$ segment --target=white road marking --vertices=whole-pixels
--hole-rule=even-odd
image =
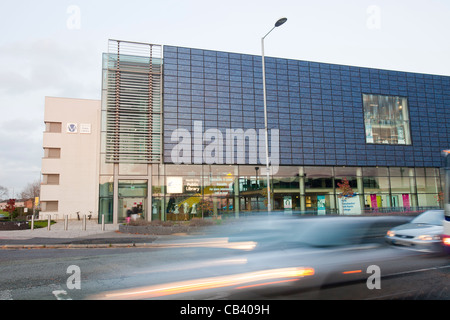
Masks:
[[[56,290],[52,291],[52,293],[56,298],[58,300],[73,300],[68,296],[67,291],[63,290]]]

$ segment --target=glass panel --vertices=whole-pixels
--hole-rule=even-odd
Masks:
[[[338,176],[344,177],[347,176],[351,176],[355,177],[358,176],[358,171],[361,172],[360,168],[354,167],[335,167],[335,175]]]
[[[119,200],[118,207],[118,221],[121,222],[125,221],[127,218],[131,219],[146,218],[147,198],[147,180],[119,180],[118,193]]]
[[[200,165],[166,165],[165,168],[165,172],[167,176],[183,176],[192,175],[201,176],[202,174],[202,166]]]
[[[210,215],[210,211],[213,208],[209,204],[204,202],[202,197],[195,196],[181,195],[174,195],[166,197],[165,201],[166,205],[165,211],[167,220],[181,221],[185,221],[193,218],[194,217],[205,217]]]
[[[398,167],[390,167],[389,170],[390,176],[409,176],[410,168]]]
[[[388,176],[388,170],[387,168],[369,167],[363,167],[363,175],[366,176],[377,177],[384,176]]]
[[[363,180],[364,188],[364,192],[367,193],[388,193],[389,191],[389,178],[387,177],[364,177]]]
[[[306,178],[305,181],[305,188],[308,189],[328,189],[326,188],[332,189],[333,187],[333,178]]]
[[[266,187],[266,176],[262,174],[261,167],[257,166],[239,166],[239,191],[242,192],[254,190],[260,190]]]
[[[407,98],[392,96],[371,95],[363,94],[364,116],[365,120],[366,142],[368,143],[391,144],[411,144],[410,137],[410,133]]]
[[[294,189],[299,190],[299,177],[276,177],[272,179],[273,188],[274,190],[279,189]]]
[[[405,192],[409,193],[410,191],[410,177],[392,177],[390,178],[391,188],[391,192],[394,193],[401,192]]]
[[[366,213],[370,213],[377,212],[379,209],[384,208],[389,208],[390,206],[390,198],[388,194],[374,193],[370,193],[369,191],[365,193],[364,202],[365,211]]]
[[[439,179],[438,177],[430,176],[432,177],[429,176],[425,177],[416,177],[417,187],[417,192],[420,193],[432,193],[437,194],[439,191]]]
[[[118,217],[118,221],[121,222],[125,221],[128,219],[133,220],[146,218],[145,216],[147,203],[146,202],[146,197],[126,197],[124,198],[119,198]]]
[[[439,198],[437,194],[418,194],[418,205],[421,207],[439,207],[440,205]]]
[[[161,61],[161,46],[130,43],[111,40],[109,44],[117,50],[118,54],[108,54],[103,56],[103,88],[108,92],[103,97],[102,105],[106,111],[106,127],[107,135],[106,146],[107,160],[113,162],[138,163],[148,163],[159,161],[161,150],[161,119],[160,115],[161,109],[161,78],[162,74]],[[134,54],[139,52],[139,56]]]
[[[299,167],[293,166],[281,166],[275,176],[287,176],[291,177],[298,176],[299,174]]]
[[[113,177],[111,176],[100,176],[100,185],[99,196],[102,197],[112,197],[113,195]]]
[[[99,209],[98,222],[101,223],[103,214],[105,217],[105,223],[113,223],[113,176],[100,176],[99,181],[100,185],[99,186]]]
[[[99,211],[98,222],[101,223],[102,219],[102,215],[104,215],[105,219],[105,223],[113,223],[113,198],[111,197],[102,197],[100,198],[99,199]]]
[[[331,167],[304,167],[304,172],[306,177],[332,177],[333,175],[333,168]]]
[[[397,208],[397,210],[401,211],[405,210],[407,211],[411,209],[411,201],[412,203],[411,195],[407,192],[399,194],[397,194],[393,193],[391,197],[391,207],[393,208]]]

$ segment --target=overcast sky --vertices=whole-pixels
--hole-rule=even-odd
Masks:
[[[267,56],[442,75],[450,76],[450,0],[444,0],[341,0],[276,0],[229,0],[225,1],[205,0],[129,0],[125,1],[109,0],[43,0],[38,1],[20,0],[0,2],[0,185],[9,189],[10,197],[17,196],[28,183],[39,180],[41,167],[44,100],[45,96],[94,99],[101,99],[101,53],[107,51],[108,38],[261,55],[261,38],[270,30],[277,18],[288,17],[286,24],[272,32],[265,40],[265,52]]]

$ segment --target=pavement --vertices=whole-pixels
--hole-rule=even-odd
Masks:
[[[137,234],[132,234],[119,232],[119,224],[104,224],[104,231],[101,224],[96,221],[90,220],[86,221],[86,229],[83,228],[82,221],[74,220],[68,220],[67,231],[64,226],[64,220],[51,225],[50,230],[43,228],[22,230],[0,231],[0,249],[33,249],[56,248],[97,248],[120,247],[147,247],[158,246],[159,243],[168,239],[173,239],[173,236],[168,236]]]

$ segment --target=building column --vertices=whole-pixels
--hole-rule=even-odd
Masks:
[[[365,207],[364,190],[363,180],[362,169],[363,168],[360,167],[356,168],[357,190],[358,196],[360,204],[361,212],[362,215],[364,212]]]
[[[305,180],[304,167],[300,167],[299,170],[299,188],[300,204],[300,208],[301,212],[302,212],[306,211],[306,207],[305,190]]]
[[[150,163],[147,168],[147,173],[148,177],[147,182],[147,206],[146,210],[147,214],[146,220],[148,221],[152,221],[153,209],[153,201],[152,194],[153,196],[152,181],[152,166]]]
[[[411,204],[410,204],[412,208],[414,208],[418,206],[417,191],[417,189],[414,168],[409,168],[410,186],[410,190]]]
[[[118,222],[118,205],[119,203],[118,198],[119,200],[118,193],[119,169],[119,165],[118,163],[114,163],[114,168],[113,193],[113,224],[117,224]]]
[[[239,217],[239,210],[240,206],[239,197],[239,174],[238,165],[235,166],[234,175],[234,200],[233,207],[235,214],[235,218],[238,219]]]

